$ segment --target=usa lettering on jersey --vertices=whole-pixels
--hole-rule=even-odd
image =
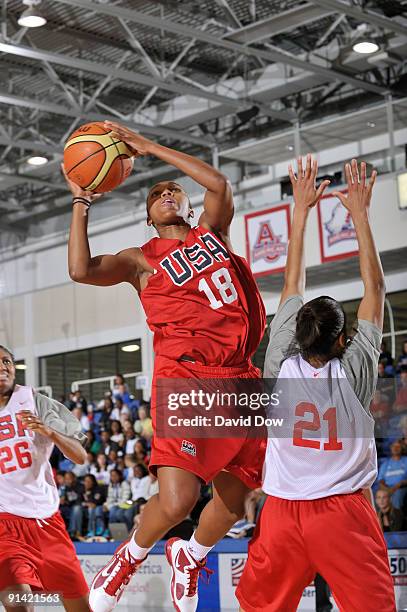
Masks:
[[[203,245],[198,242],[189,247],[178,248],[169,255],[164,258],[159,264],[175,285],[182,286],[196,275],[201,273],[210,267],[216,262],[226,261],[230,259],[227,249],[216,237],[209,232],[199,237]]]

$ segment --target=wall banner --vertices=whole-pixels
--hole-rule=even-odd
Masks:
[[[349,212],[336,197],[329,194],[322,197],[318,203],[318,219],[321,259],[322,263],[338,260],[353,256],[358,254],[358,245],[356,237],[356,232]],[[346,194],[346,189],[341,191]]]
[[[283,204],[283,205],[249,214],[245,216],[246,246],[246,258],[255,277],[258,277],[272,273],[280,272],[285,269],[290,231],[290,204]]]

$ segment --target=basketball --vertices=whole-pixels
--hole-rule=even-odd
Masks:
[[[123,141],[112,137],[111,132],[100,122],[84,124],[71,134],[66,143],[64,150],[64,167],[69,179],[87,191],[102,193],[111,191],[124,182],[131,172],[133,167],[132,153]]]

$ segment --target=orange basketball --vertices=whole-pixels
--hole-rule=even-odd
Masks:
[[[69,136],[64,149],[64,165],[68,178],[85,190],[100,193],[111,191],[122,183],[131,173],[133,166],[132,154],[124,142],[111,136],[111,131],[105,128],[102,122],[84,124]]]

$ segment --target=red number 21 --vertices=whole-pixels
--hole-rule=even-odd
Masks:
[[[314,404],[306,402],[302,402],[297,405],[295,415],[300,417],[304,417],[306,413],[311,413],[312,417],[312,421],[304,420],[297,421],[294,426],[293,439],[293,445],[298,446],[318,449],[322,448],[319,440],[306,438],[303,437],[304,430],[315,432],[321,430],[321,422],[318,410]],[[331,407],[322,415],[322,419],[328,423],[328,442],[323,443],[323,450],[332,451],[342,450],[343,444],[337,440],[337,428],[336,407]]]

